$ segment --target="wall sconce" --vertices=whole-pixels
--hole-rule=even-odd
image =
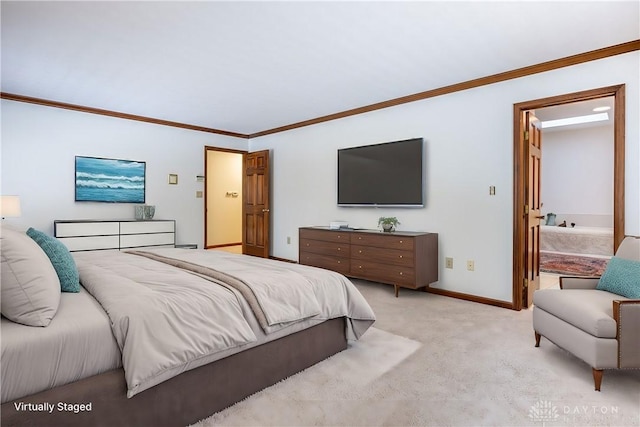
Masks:
[[[177,185],[178,183],[178,175],[176,174],[169,174],[168,177],[168,183],[172,185]]]
[[[3,219],[6,217],[20,217],[21,213],[20,201],[19,196],[11,195],[5,196],[0,196],[0,215]]]

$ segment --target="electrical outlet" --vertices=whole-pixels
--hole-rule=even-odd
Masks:
[[[287,236],[286,240],[287,244],[291,244],[291,237],[289,236]]]
[[[445,260],[445,264],[446,268],[451,269],[453,269],[453,258],[449,257],[446,257]]]
[[[474,271],[474,261],[472,260],[468,260],[467,263],[467,270],[470,271]]]

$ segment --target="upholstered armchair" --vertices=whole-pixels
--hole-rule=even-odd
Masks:
[[[581,359],[592,367],[595,390],[600,391],[604,369],[640,368],[640,238],[627,236],[623,241],[601,277],[560,277],[560,289],[546,289],[536,291],[534,295],[533,324],[536,342],[535,346],[539,347],[542,336]]]

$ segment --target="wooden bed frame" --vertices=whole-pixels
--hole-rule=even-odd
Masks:
[[[208,417],[256,392],[274,384],[347,348],[345,318],[336,318],[270,342],[265,343],[201,367],[185,372],[128,399],[125,394],[127,389],[123,369],[118,369],[51,389],[1,405],[1,423],[2,427],[15,426],[110,426],[186,426]],[[14,403],[20,402],[37,404],[48,403],[56,406],[52,413],[44,412],[18,411]],[[57,410],[58,401],[68,404],[91,403],[91,411],[74,413]]]

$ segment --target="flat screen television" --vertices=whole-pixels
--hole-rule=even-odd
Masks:
[[[122,203],[145,203],[145,191],[146,163],[138,161],[76,156],[75,161],[75,201],[82,201]]]
[[[422,137],[405,140],[348,148],[338,150],[338,183],[337,198],[338,206],[361,206],[424,207],[424,186],[423,141]]]

